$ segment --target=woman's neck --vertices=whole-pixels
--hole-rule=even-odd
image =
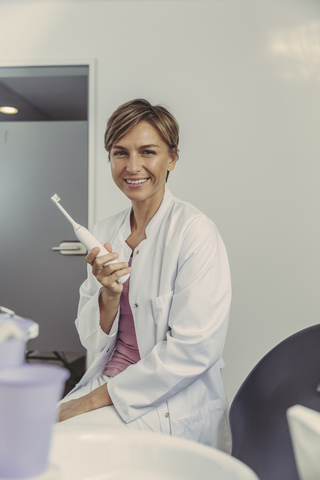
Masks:
[[[131,222],[131,234],[127,240],[127,244],[133,249],[143,240],[146,238],[146,229],[149,223],[154,216],[158,210],[163,200],[163,196],[154,201],[147,205],[146,202],[132,202],[132,210],[130,222]]]
[[[164,193],[154,198],[149,202],[132,202],[131,227],[132,233],[136,232],[140,233],[145,232],[147,226],[158,210],[161,204],[163,199]]]

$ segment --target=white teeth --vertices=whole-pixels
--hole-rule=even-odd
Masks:
[[[138,184],[145,183],[148,179],[135,180],[131,180],[127,179],[126,182],[130,184]]]

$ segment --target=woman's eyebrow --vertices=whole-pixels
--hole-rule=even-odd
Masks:
[[[140,149],[153,148],[159,148],[159,146],[155,144],[149,144],[145,145],[139,146]],[[120,145],[114,145],[113,147],[112,145],[112,149],[116,149],[127,150],[127,148]]]
[[[140,148],[159,148],[159,146],[154,144],[150,144],[146,145],[142,145]]]
[[[116,145],[112,146],[112,149],[119,149],[126,150],[126,147],[123,147],[119,145]]]

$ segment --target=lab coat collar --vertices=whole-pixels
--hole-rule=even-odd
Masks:
[[[161,222],[167,210],[168,205],[171,203],[173,196],[169,189],[167,188],[166,188],[162,202],[160,206],[155,214],[151,219],[149,223],[146,228],[146,237],[147,237],[158,231],[158,226]]]
[[[150,221],[146,228],[146,236],[147,238],[157,231],[157,227],[161,222],[167,210],[169,204],[172,202],[173,196],[169,189],[166,187],[163,199],[161,204],[159,208],[155,214]],[[119,237],[121,237],[124,243],[131,234],[131,230],[130,219],[132,211],[132,207],[127,210],[121,230],[119,233]]]

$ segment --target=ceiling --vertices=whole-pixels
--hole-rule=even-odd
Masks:
[[[5,114],[0,112],[0,122],[17,121],[64,121],[87,120],[88,102],[88,66],[46,66],[44,67],[0,67],[0,106],[12,106],[18,108],[18,113],[14,115]]]

